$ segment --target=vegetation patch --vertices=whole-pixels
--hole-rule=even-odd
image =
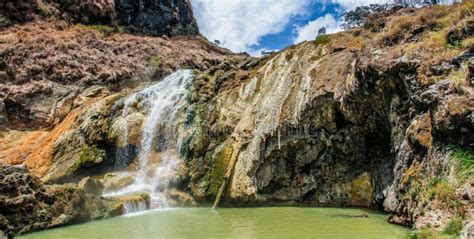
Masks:
[[[109,36],[113,34],[114,33],[118,33],[122,32],[122,29],[118,28],[116,28],[106,25],[86,25],[78,24],[77,26],[79,29],[92,31],[96,31],[106,36]]]
[[[68,170],[70,174],[85,166],[92,166],[102,161],[104,156],[104,151],[97,148],[98,147],[94,145],[92,146],[84,147],[82,150],[79,160],[76,163],[75,161],[74,165]]]
[[[465,63],[461,65],[461,67],[457,70],[452,72],[450,78],[451,84],[457,89],[461,88],[461,86],[465,84],[468,74],[468,68],[467,63]]]
[[[315,43],[318,45],[324,45],[329,43],[330,41],[330,39],[328,35],[318,35],[315,40]]]
[[[465,182],[466,181],[469,183],[473,184],[474,182],[474,152],[472,149],[468,149],[456,148],[453,151],[453,156],[456,163],[456,169],[458,177],[458,178],[461,182]]]
[[[460,234],[462,230],[463,224],[462,226],[463,221],[462,218],[458,217],[457,218],[451,219],[448,223],[443,232],[445,234],[450,235],[456,237],[460,236]]]
[[[39,3],[38,8],[38,9],[40,16],[45,17],[43,18],[48,18],[53,16],[53,12],[49,6],[43,3]]]
[[[2,15],[0,15],[0,28],[3,27],[9,26],[11,24],[8,18]]]
[[[442,232],[439,231],[430,227],[426,227],[418,231],[413,231],[408,233],[407,238],[410,239],[448,239],[451,238],[446,235],[443,235]]]
[[[154,56],[150,57],[149,62],[149,66],[156,69],[157,68],[159,68],[162,64],[162,60],[161,56],[155,55],[157,56]]]

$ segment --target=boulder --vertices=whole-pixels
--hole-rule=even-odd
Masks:
[[[56,185],[46,186],[36,177],[31,174],[27,169],[19,167],[0,166],[0,223],[0,230],[6,234],[21,234],[33,231],[75,223],[85,222],[92,219],[108,217],[119,215],[123,212],[117,210],[119,202],[117,199],[100,197],[86,193],[74,185]]]
[[[99,196],[102,195],[104,189],[104,185],[98,180],[90,177],[85,177],[79,182],[78,187],[83,190],[87,194],[91,194]]]

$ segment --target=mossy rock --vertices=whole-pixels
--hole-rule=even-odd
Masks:
[[[81,168],[86,167],[90,167],[102,163],[105,158],[105,154],[106,156],[105,150],[99,149],[95,145],[93,146],[87,146],[82,149],[81,154],[78,161],[74,163],[74,164],[69,170],[70,175],[71,173],[75,172]]]

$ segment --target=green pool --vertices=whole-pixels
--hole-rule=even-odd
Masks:
[[[216,211],[207,208],[185,209],[170,209],[153,211],[71,226],[59,228],[31,234],[20,237],[26,239],[72,239],[77,238],[98,239],[153,238],[240,238],[313,238],[336,239],[348,238],[352,239],[363,238],[383,239],[388,238],[404,238],[409,229],[387,223],[388,214],[358,209],[311,208],[273,207],[271,208],[250,208],[220,209]],[[366,212],[370,216],[366,218],[352,217],[362,212]]]

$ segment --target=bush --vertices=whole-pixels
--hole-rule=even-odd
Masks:
[[[444,235],[440,232],[432,228],[428,227],[426,228],[424,228],[418,231],[411,231],[408,233],[406,238],[409,239],[446,239],[450,238]]]
[[[321,45],[319,44],[323,45],[329,43],[329,36],[327,35],[318,35],[315,40],[316,44]]]
[[[427,227],[428,228],[423,228],[423,229],[419,231],[418,238],[419,239],[442,239],[446,238],[446,237],[442,235],[442,233],[433,228]]]
[[[413,17],[407,16],[403,16],[403,15],[395,18],[391,20],[388,24],[388,30],[382,34],[380,40],[382,44],[387,45],[392,45],[396,44],[401,41],[400,40],[404,38],[404,35],[407,30],[409,30],[413,23]]]
[[[453,236],[459,236],[463,226],[462,223],[462,218],[457,217],[459,218],[455,218],[449,221],[443,232],[445,234]]]
[[[471,149],[469,149],[455,148],[453,153],[454,159],[456,163],[457,174],[460,181],[467,181],[470,183],[474,183],[474,151]]]
[[[161,66],[162,62],[162,58],[159,56],[152,56],[149,60],[149,66],[153,68],[159,68]]]
[[[0,28],[2,27],[6,27],[6,26],[10,25],[10,23],[9,19],[2,15],[0,15]]]
[[[433,179],[428,186],[427,195],[430,200],[435,200],[438,204],[438,205],[442,207],[447,207],[445,208],[452,206],[452,205],[456,198],[455,197],[455,189],[448,181],[441,179]]]
[[[449,78],[454,87],[458,89],[465,83],[468,75],[468,69],[467,64],[463,64],[457,71],[453,71],[451,74],[450,78]],[[458,149],[457,151],[457,155],[462,162],[467,163],[466,160],[469,160],[469,151],[461,152],[463,151]],[[472,156],[472,152],[471,154],[471,158]]]
[[[41,3],[38,5],[38,9],[40,16],[41,16],[45,18],[49,18],[54,16],[53,12],[50,7],[50,6],[46,5],[48,4]]]

